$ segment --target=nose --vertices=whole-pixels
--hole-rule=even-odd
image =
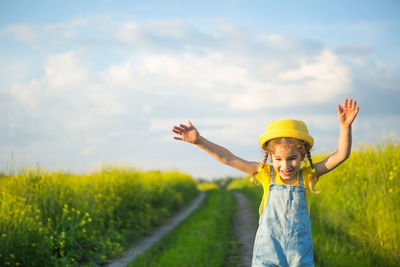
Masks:
[[[291,168],[291,162],[289,160],[286,160],[282,161],[282,167],[286,170],[290,170]]]

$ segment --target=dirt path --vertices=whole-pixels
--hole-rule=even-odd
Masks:
[[[149,248],[162,238],[162,237],[173,229],[184,219],[200,205],[205,198],[206,193],[202,192],[198,197],[176,215],[172,218],[166,222],[166,224],[158,228],[149,236],[145,238],[137,244],[128,249],[125,253],[125,256],[121,258],[115,259],[109,262],[108,267],[121,267],[125,266],[132,261],[138,256],[143,253]]]
[[[240,260],[237,266],[240,267],[247,267],[251,266],[253,246],[256,233],[258,225],[257,217],[252,210],[250,202],[246,196],[242,192],[233,191],[233,195],[235,196],[237,203],[237,211],[234,216],[233,225],[235,233],[241,246],[239,247]]]
[[[237,211],[234,216],[233,223],[234,230],[240,244],[239,252],[240,260],[237,266],[240,267],[247,267],[251,266],[252,254],[254,240],[258,225],[257,217],[252,210],[250,202],[244,194],[236,191],[232,191],[237,203]],[[126,266],[138,256],[143,253],[162,238],[166,234],[176,227],[179,223],[189,215],[201,204],[205,197],[205,193],[203,192],[185,208],[172,218],[166,222],[166,224],[158,228],[149,236],[127,250],[124,257],[112,260],[108,264],[109,267],[122,267]]]

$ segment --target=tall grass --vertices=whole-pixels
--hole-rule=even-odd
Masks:
[[[312,194],[311,201],[311,216],[314,245],[314,252],[317,266],[400,266],[400,142],[389,141],[385,143],[372,145],[363,145],[353,151],[349,159],[333,171],[321,177],[317,187],[323,191],[319,194]],[[251,197],[256,212],[262,196],[262,186],[254,187],[249,180],[249,176],[233,182],[228,188],[232,189],[241,190]]]
[[[0,265],[21,266],[71,266],[83,264],[95,265],[104,263],[105,259],[122,254],[123,246],[140,238],[195,196],[198,192],[195,181],[188,175],[176,172],[159,172],[155,171],[145,172],[123,168],[105,167],[100,170],[86,175],[77,175],[60,171],[50,172],[39,169],[23,171],[13,176],[1,176],[0,184]]]
[[[400,142],[389,141],[385,144],[365,145],[353,151],[349,160],[333,171],[322,177],[319,186],[322,190],[321,195],[314,195],[312,199],[311,212],[317,262],[322,266],[340,265],[371,266],[400,266],[400,214],[399,210],[400,204]]]

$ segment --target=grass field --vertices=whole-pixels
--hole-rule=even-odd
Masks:
[[[120,255],[125,245],[138,240],[197,195],[198,191],[195,180],[186,174],[175,172],[161,172],[155,171],[145,172],[129,169],[105,167],[102,170],[85,175],[77,175],[60,171],[50,172],[39,169],[24,171],[12,176],[1,175],[0,183],[0,266],[60,266],[99,265],[104,263],[106,259]]]
[[[343,164],[333,171],[322,177],[317,187],[322,190],[321,195],[313,194],[311,200],[311,215],[314,244],[314,253],[317,266],[400,266],[400,214],[399,210],[400,204],[400,142],[389,141],[384,144],[370,145],[365,145],[353,150],[350,158]],[[240,190],[247,194],[252,201],[256,213],[262,196],[262,186],[255,187],[249,181],[249,176],[235,181],[228,188],[232,190]]]
[[[194,266],[198,267],[221,266],[234,266],[235,260],[234,254],[237,246],[231,225],[231,219],[235,210],[235,201],[231,193],[224,190],[214,190],[208,191],[208,196],[202,205],[195,212],[182,222],[179,226],[166,236],[158,243],[136,259],[128,266],[135,267],[162,267],[166,266],[171,267]]]

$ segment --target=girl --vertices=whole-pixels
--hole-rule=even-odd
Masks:
[[[265,150],[265,157],[263,163],[252,162],[239,158],[226,149],[205,139],[189,121],[187,125],[174,126],[172,131],[178,135],[174,139],[192,143],[204,150],[221,162],[256,177],[264,187],[264,193],[260,207],[260,216],[259,225],[254,244],[252,266],[314,266],[312,246],[311,225],[307,206],[307,199],[308,191],[315,192],[314,186],[320,176],[332,170],[349,157],[351,149],[351,126],[359,110],[355,100],[345,98],[343,106],[337,105],[338,117],[340,128],[340,133],[336,152],[320,162],[313,164],[310,154],[314,141],[303,121],[288,119],[269,122],[265,132],[259,139],[260,146]],[[311,166],[300,169],[300,165],[306,156]],[[272,165],[266,164],[268,157],[272,159]]]

